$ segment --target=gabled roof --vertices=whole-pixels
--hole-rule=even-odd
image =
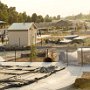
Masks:
[[[34,23],[14,23],[7,29],[10,30],[27,30],[31,28],[33,24],[35,27],[36,27]]]
[[[62,19],[64,20],[57,20],[52,22],[48,22],[36,23],[36,26],[40,29],[52,27],[60,27],[71,26],[72,24],[72,22],[68,20]]]
[[[51,26],[52,26],[52,22],[42,22],[40,23],[36,23],[37,28],[47,28]]]

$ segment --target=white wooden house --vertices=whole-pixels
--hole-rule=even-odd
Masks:
[[[31,44],[35,44],[36,42],[37,32],[37,28],[34,23],[13,23],[8,29],[8,36],[9,42],[7,43],[11,46],[30,46]]]

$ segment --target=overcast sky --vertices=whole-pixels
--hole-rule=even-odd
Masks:
[[[40,14],[44,16],[47,14],[49,14],[51,16],[57,15],[61,15],[63,17],[70,15],[75,15],[79,13],[83,13],[85,14],[90,13],[90,0],[0,0],[2,2],[6,4],[10,7],[11,6],[16,7],[16,10],[19,12],[27,11],[26,12],[28,15],[32,15],[32,13],[37,13],[38,15]]]

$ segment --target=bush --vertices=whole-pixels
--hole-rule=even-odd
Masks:
[[[44,62],[52,62],[54,61],[50,58],[48,57],[44,59]]]
[[[31,60],[36,58],[36,46],[35,45],[31,45],[31,49],[30,58]]]

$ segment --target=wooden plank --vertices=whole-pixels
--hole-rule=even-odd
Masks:
[[[12,68],[8,68],[8,70],[19,70],[28,71],[37,69],[37,67],[10,67]]]
[[[11,78],[16,75],[10,75],[4,74],[0,74],[0,80],[3,80]]]
[[[9,86],[9,84],[5,83],[0,83],[0,90],[4,90],[5,87]]]
[[[18,74],[24,74],[30,72],[28,71],[23,71],[11,70],[0,70],[0,74],[8,74],[15,75],[13,74],[18,75],[16,74],[20,75]]]
[[[31,73],[29,74],[28,74],[17,76],[17,81],[18,79],[23,80],[33,80],[33,79],[42,77],[48,74],[38,73]]]

